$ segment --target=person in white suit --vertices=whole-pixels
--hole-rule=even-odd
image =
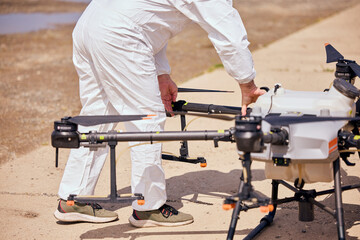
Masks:
[[[171,102],[176,101],[177,87],[170,77],[170,68],[166,56],[167,42],[191,22],[199,24],[207,33],[218,54],[227,72],[238,82],[241,89],[243,114],[248,104],[254,102],[263,92],[254,83],[255,73],[252,56],[248,48],[247,34],[238,11],[232,7],[232,0],[92,0],[78,21],[73,32],[73,61],[79,76],[82,109],[80,115],[157,114],[152,119],[125,123],[126,131],[163,131],[166,116],[163,110],[172,111]],[[131,147],[132,170],[131,185],[133,193],[142,193],[145,198],[145,205],[140,206],[134,201],[132,205],[134,211],[129,220],[131,224],[137,227],[158,226],[176,226],[193,222],[193,217],[189,214],[181,213],[165,203],[167,198],[166,194],[164,173],[161,163],[161,143]],[[60,201],[54,215],[58,220],[70,222],[74,221],[105,222],[119,218],[116,213],[102,209],[98,204],[83,204],[77,203],[71,207],[66,205],[65,200],[70,194],[85,195],[93,195],[96,184],[107,155],[107,149],[100,149],[94,152],[84,148],[71,150],[59,189]],[[80,127],[79,132],[88,132],[89,130],[106,131],[113,129],[116,124],[106,124],[93,127]]]

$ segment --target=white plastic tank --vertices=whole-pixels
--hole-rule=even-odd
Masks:
[[[324,122],[318,122],[295,124],[280,127],[287,129],[289,136],[289,145],[281,145],[265,144],[265,150],[261,153],[251,153],[252,159],[265,162],[265,172],[266,178],[293,181],[298,178],[303,180],[307,183],[316,182],[328,182],[333,179],[332,162],[338,158],[339,154],[337,146],[337,138],[338,132],[344,125],[348,121],[328,121]],[[349,117],[355,115],[355,100],[358,93],[357,89],[349,83],[339,79],[334,79],[334,85],[327,91],[323,92],[295,91],[286,89],[278,86],[272,89],[258,99],[253,108],[260,112],[264,118],[267,114],[275,113],[286,116],[301,116],[305,114],[310,114],[318,116]],[[269,123],[262,121],[262,131],[266,133],[271,131],[271,127]]]

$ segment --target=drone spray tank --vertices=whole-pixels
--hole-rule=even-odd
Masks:
[[[332,162],[339,157],[338,142],[338,132],[344,125],[347,121],[330,121],[319,123],[305,123],[276,126],[271,125],[264,121],[262,121],[262,128],[264,132],[271,132],[275,129],[286,129],[288,135],[289,145],[279,144],[265,143],[265,150],[261,153],[256,153],[252,154],[252,159],[266,162],[265,171],[266,177],[272,179],[282,179],[290,181],[303,180],[308,183],[315,182],[328,182],[333,179],[332,170]],[[258,99],[253,108],[259,108],[263,116],[273,114],[283,116],[297,116],[299,117],[307,115],[324,116],[334,116],[353,117],[356,112],[356,105],[355,101],[359,96],[359,91],[353,84],[356,76],[360,76],[360,67],[355,61],[347,60],[334,48],[330,44],[326,44],[326,63],[337,62],[336,66],[335,79],[330,89],[323,92],[295,91],[289,90],[277,85],[272,89]]]
[[[252,159],[265,162],[265,174],[267,178],[274,179],[282,179],[294,182],[297,179],[303,180],[308,183],[315,182],[328,182],[333,179],[332,172],[332,162],[338,158],[339,154],[337,146],[337,138],[338,130],[342,128],[346,121],[335,121],[306,123],[294,124],[282,126],[272,126],[263,120],[262,127],[264,132],[271,132],[275,129],[286,129],[288,133],[289,144],[277,144],[265,143],[265,150],[261,153],[252,153]],[[254,107],[261,109],[261,114],[266,115],[271,114],[283,116],[296,116],[300,117],[305,115],[328,116],[337,116],[350,117],[354,115],[355,105],[354,100],[358,97],[359,93],[357,89],[353,85],[346,81],[339,79],[335,79],[331,88],[326,92],[293,91],[278,86],[268,92],[259,98]]]

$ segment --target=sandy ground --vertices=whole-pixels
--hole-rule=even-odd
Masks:
[[[58,186],[65,166],[68,150],[60,150],[60,166],[56,169],[54,165],[54,150],[48,145],[37,148],[31,152],[0,165],[0,194],[1,202],[0,211],[3,216],[0,220],[3,229],[0,233],[0,239],[175,239],[225,239],[231,218],[231,212],[222,210],[223,197],[236,193],[239,181],[241,165],[233,144],[221,142],[219,148],[214,148],[212,142],[190,142],[190,155],[194,157],[203,156],[208,160],[208,167],[203,169],[196,165],[163,161],[167,179],[167,189],[170,204],[194,216],[195,222],[190,225],[174,228],[135,229],[126,222],[132,210],[128,204],[105,206],[119,213],[119,221],[105,224],[80,223],[76,224],[62,224],[56,221],[52,215],[56,207]],[[330,42],[348,59],[360,59],[360,33],[358,29],[360,21],[356,16],[360,9],[360,5],[351,8],[262,48],[254,52],[254,60],[258,74],[256,79],[258,86],[271,86],[278,81],[286,88],[299,90],[320,91],[328,87],[333,77],[334,64],[325,64],[324,42]],[[281,205],[273,224],[260,235],[257,239],[337,239],[335,220],[315,207],[315,220],[309,223],[299,222],[297,218],[297,203]],[[181,94],[178,99],[183,99],[190,102],[209,103],[228,105],[240,105],[240,95],[235,82],[222,70],[217,70],[184,83],[181,87],[204,87],[216,89],[236,90],[236,94]],[[343,193],[344,208],[347,239],[360,239],[360,194],[356,189]],[[128,151],[120,155],[121,150],[127,147],[127,143],[122,143],[117,146],[118,158],[118,188],[120,193],[130,192],[130,160]],[[235,239],[241,239],[254,228],[264,214],[255,209],[240,214]],[[256,190],[266,195],[270,195],[270,180],[265,179],[262,163],[254,162],[253,166],[254,186]],[[225,129],[232,127],[233,123],[199,118],[190,125],[189,130],[216,129]],[[358,163],[355,167],[342,166],[343,184],[358,183],[360,168]],[[109,167],[106,163],[96,190],[96,195],[106,195],[109,191]],[[167,120],[166,130],[179,130],[179,118]],[[164,143],[164,150],[178,154],[179,143]],[[315,183],[306,188],[326,189],[332,187],[332,183]],[[331,194],[320,198],[323,204],[333,205],[335,197]],[[287,192],[281,189],[281,195],[287,196]]]

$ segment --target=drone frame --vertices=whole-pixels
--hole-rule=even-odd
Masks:
[[[253,191],[251,171],[251,152],[257,152],[261,151],[261,146],[258,146],[254,140],[249,138],[258,139],[261,135],[263,142],[281,145],[287,143],[287,132],[280,128],[275,132],[265,137],[258,133],[262,130],[253,128],[251,137],[247,137],[239,136],[239,132],[233,132],[235,140],[238,144],[238,148],[247,150],[240,159],[242,161],[243,169],[239,187],[238,193],[225,199],[223,207],[226,210],[233,209],[229,230],[228,231],[227,240],[232,240],[234,236],[237,223],[241,211],[246,211],[253,208],[260,208],[264,212],[269,212],[269,214],[262,218],[260,222],[244,239],[248,240],[252,239],[273,222],[276,212],[277,206],[281,204],[295,201],[299,202],[299,221],[314,221],[313,205],[315,205],[335,218],[337,225],[338,239],[345,239],[345,230],[344,213],[342,199],[342,192],[354,189],[360,188],[360,183],[351,185],[341,186],[340,160],[339,156],[333,163],[333,168],[334,188],[317,192],[313,189],[309,190],[303,190],[305,182],[299,182],[299,178],[295,180],[294,187],[282,180],[272,179],[272,191],[270,199],[261,197]],[[173,104],[174,110],[179,111],[190,111],[207,113],[212,114],[217,113],[238,115],[241,111],[241,108],[209,104],[187,103],[184,101],[179,101]],[[338,136],[342,138],[341,144],[347,147],[355,147],[359,149],[360,145],[360,141],[355,138],[353,134],[346,133],[344,136],[341,131]],[[335,211],[330,208],[315,200],[315,198],[322,195],[330,194],[335,192]],[[278,192],[280,184],[294,192],[294,196],[278,199]],[[245,124],[254,126],[260,124],[259,119],[250,120],[245,118],[244,122],[239,115],[236,119],[236,124]],[[347,157],[341,158],[347,165],[351,166],[356,165],[347,161]],[[243,140],[253,142],[250,144],[243,143],[236,138],[242,138]],[[249,201],[253,202],[250,206],[245,203]],[[358,119],[352,122],[357,126]],[[181,115],[183,121],[185,121],[185,115]],[[251,108],[246,111],[251,113]],[[252,127],[247,127],[248,130]],[[250,134],[247,131],[246,135]]]
[[[77,130],[77,125],[68,121],[68,116],[59,122],[58,121],[54,123],[54,130],[52,134],[52,146],[56,148],[56,167],[58,163],[58,148],[78,148],[81,146],[90,148],[90,150],[96,150],[100,147],[105,147],[107,143],[110,148],[110,195],[106,197],[80,196],[74,195],[69,195],[67,203],[69,205],[73,205],[75,201],[86,203],[101,203],[108,202],[115,203],[137,201],[139,205],[143,205],[145,202],[144,197],[140,193],[117,195],[116,174],[116,153],[115,149],[118,142],[141,141],[147,141],[151,144],[155,141],[192,140],[205,140],[228,141],[233,141],[230,137],[232,134],[230,130],[208,131],[196,131],[150,132],[119,132],[117,131],[101,132],[92,131],[88,133],[79,133]],[[168,160],[180,161],[194,163],[204,163],[200,157],[197,161],[189,161],[189,159],[173,156],[173,158],[169,158]]]
[[[162,155],[163,159],[184,162],[206,164],[206,160],[201,157],[194,159],[188,159],[188,140],[213,140],[216,148],[218,141],[236,142],[238,150],[244,152],[242,159],[243,169],[238,193],[225,199],[224,204],[224,209],[234,208],[227,237],[227,240],[233,239],[240,212],[253,208],[261,207],[269,211],[269,214],[262,218],[259,225],[254,228],[244,239],[251,239],[272,223],[276,213],[277,205],[294,201],[299,201],[299,220],[308,221],[313,221],[313,204],[336,218],[337,223],[338,239],[345,239],[345,232],[344,213],[342,199],[342,191],[360,188],[360,184],[341,186],[340,160],[339,156],[333,163],[334,188],[318,192],[314,190],[303,190],[304,182],[294,182],[295,187],[282,180],[272,179],[272,191],[270,199],[260,197],[253,190],[251,183],[251,152],[260,152],[264,142],[275,144],[284,144],[287,140],[287,133],[280,130],[272,134],[272,138],[266,138],[261,131],[261,117],[240,117],[241,108],[208,104],[194,104],[178,101],[173,104],[174,112],[178,111],[185,112],[191,111],[211,114],[220,113],[237,115],[235,119],[235,128],[218,131],[185,131],[186,120],[185,114],[181,114],[181,131],[167,132],[136,132],[122,133],[114,131],[103,133],[92,132],[86,133],[77,133],[77,123],[70,122],[68,118],[63,118],[61,122],[55,122],[54,131],[52,135],[52,144],[56,149],[56,167],[58,160],[58,148],[77,148],[81,145],[94,149],[104,146],[104,142],[109,144],[110,150],[110,176],[111,180],[110,195],[104,198],[95,197],[85,197],[69,195],[69,205],[75,201],[84,202],[120,202],[138,200],[139,205],[144,204],[144,197],[140,194],[118,196],[116,182],[116,173],[115,148],[118,141],[150,141],[166,141],[181,140],[180,156]],[[338,61],[335,76],[353,84],[355,76],[360,76],[360,66],[353,61],[347,60],[329,44],[326,44],[327,62],[333,62]],[[317,196],[335,193],[335,211],[314,200]],[[360,150],[360,139],[355,139],[354,134],[358,135],[358,128],[350,138],[351,132],[342,140],[344,144],[341,148],[355,147]],[[280,184],[295,192],[293,197],[278,199],[278,190]],[[236,128],[237,124],[243,124],[247,125],[245,132]],[[352,121],[357,129],[360,124],[360,119],[355,117]],[[346,164],[353,165],[347,161],[348,155],[340,155]],[[245,204],[252,199],[252,205]],[[356,104],[360,112],[359,100]],[[191,89],[191,93],[200,89]]]
[[[277,144],[281,144],[287,140],[287,134],[281,131],[271,134],[271,138],[266,137],[262,134],[261,129],[254,128],[261,123],[261,118],[256,118],[242,117],[238,115],[242,108],[209,104],[189,103],[182,101],[174,102],[174,113],[180,112],[182,131],[144,132],[120,132],[116,131],[80,133],[76,131],[72,127],[71,133],[76,139],[70,140],[66,134],[57,136],[57,134],[64,134],[64,132],[57,132],[56,127],[52,137],[52,143],[54,147],[66,148],[66,142],[69,142],[69,148],[74,148],[82,146],[89,147],[94,150],[99,147],[104,147],[107,143],[110,148],[110,195],[107,197],[98,197],[70,195],[68,201],[71,205],[73,201],[84,202],[110,202],[114,203],[127,202],[138,200],[139,205],[144,204],[144,197],[140,194],[132,194],[117,195],[116,178],[116,170],[115,149],[117,142],[140,141],[147,141],[151,143],[155,141],[171,141],[178,140],[183,141],[180,150],[181,155],[178,157],[167,155],[162,159],[193,163],[198,163],[203,164],[201,157],[194,160],[188,159],[188,148],[187,141],[198,140],[204,141],[209,140],[213,141],[216,148],[219,141],[230,142],[236,142],[238,148],[245,149],[242,159],[243,173],[240,179],[240,185],[237,194],[226,198],[224,202],[223,208],[228,210],[234,207],[227,237],[227,240],[233,239],[238,219],[241,211],[259,207],[269,212],[269,214],[262,218],[259,225],[251,231],[245,239],[252,239],[266,227],[272,223],[275,216],[277,206],[283,203],[295,201],[302,202],[303,212],[298,213],[304,215],[305,220],[309,220],[309,210],[314,204],[335,217],[337,222],[339,239],[345,239],[345,233],[344,218],[341,195],[342,191],[350,190],[356,188],[360,188],[360,184],[345,186],[341,187],[340,176],[340,163],[339,158],[333,162],[334,183],[335,183],[334,189],[318,192],[314,190],[303,190],[301,184],[295,184],[296,188],[282,180],[272,180],[272,195],[270,199],[258,196],[253,190],[251,183],[251,152],[257,152],[261,150],[258,139],[261,138],[262,142]],[[219,113],[236,115],[236,124],[248,124],[250,128],[257,129],[255,133],[253,132],[251,137],[241,135],[241,133],[234,128],[224,130],[188,131],[184,131],[184,126],[186,122],[184,112],[188,111],[214,114]],[[335,193],[335,198],[336,210],[334,211],[313,199],[318,196],[331,193]],[[295,192],[294,197],[278,199],[278,185],[282,185]],[[352,146],[359,146],[358,142],[351,138]],[[250,205],[245,204],[251,199],[257,199]],[[63,119],[65,125],[70,123]],[[244,171],[248,172],[244,177]],[[79,143],[74,145],[74,141]]]

